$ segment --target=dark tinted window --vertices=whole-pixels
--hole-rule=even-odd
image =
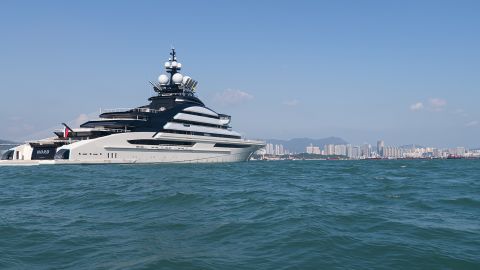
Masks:
[[[213,146],[215,147],[228,148],[246,148],[250,147],[250,145],[234,144],[217,143]]]
[[[148,145],[153,145],[174,146],[191,146],[195,144],[195,142],[183,141],[174,141],[164,140],[146,139],[140,139],[136,140],[129,140],[127,141],[131,144]]]
[[[55,154],[54,159],[69,159],[70,151],[69,149],[62,149],[60,150]]]
[[[1,159],[4,160],[11,160],[13,159],[14,151],[15,150],[8,150],[10,151],[6,151],[2,156]]]

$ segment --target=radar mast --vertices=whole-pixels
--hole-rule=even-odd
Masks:
[[[198,82],[192,79],[188,76],[184,76],[179,72],[182,68],[182,64],[176,60],[177,58],[175,48],[172,48],[169,59],[164,64],[165,69],[169,76],[165,74],[161,74],[158,78],[158,83],[153,84],[154,90],[161,95],[184,95],[193,96],[196,87]]]

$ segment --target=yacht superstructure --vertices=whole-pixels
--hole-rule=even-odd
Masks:
[[[159,75],[157,83],[151,83],[156,95],[149,98],[150,104],[130,109],[103,110],[98,119],[88,121],[73,129],[64,124],[64,130],[54,132],[56,137],[26,143],[11,149],[3,154],[0,165],[17,164],[90,164],[113,163],[194,163],[247,161],[254,152],[266,144],[261,141],[243,139],[240,134],[232,130],[230,126],[231,116],[224,114],[220,114],[209,108],[196,96],[195,92],[198,82],[187,76],[181,75],[182,64],[178,62],[175,49],[172,49],[169,60],[164,64],[167,74]]]

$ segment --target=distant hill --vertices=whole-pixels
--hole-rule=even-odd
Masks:
[[[276,144],[281,144],[287,149],[292,152],[301,153],[306,152],[306,147],[311,144],[315,146],[319,146],[321,148],[327,144],[348,144],[348,142],[338,137],[329,137],[320,139],[302,138],[296,138],[288,140],[267,139],[267,143]]]
[[[17,143],[5,140],[0,140],[0,155],[5,151],[15,146],[12,145],[19,145],[19,143]],[[6,144],[4,145],[1,144]]]
[[[0,144],[20,144],[15,142],[5,140],[1,140],[0,138]]]

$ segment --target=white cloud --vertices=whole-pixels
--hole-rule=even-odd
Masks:
[[[225,106],[230,105],[234,105],[243,103],[253,99],[254,97],[250,94],[246,92],[238,90],[230,89],[225,90],[225,91],[218,93],[215,94],[214,99],[215,102]]]
[[[475,120],[470,122],[469,121],[466,125],[467,127],[471,127],[476,126],[480,123],[479,122]]]
[[[413,111],[419,111],[425,109],[432,112],[438,112],[443,111],[446,105],[447,105],[447,101],[445,99],[437,98],[431,98],[426,102],[419,101],[411,105],[410,106],[410,110]]]
[[[466,111],[462,109],[458,109],[454,111],[453,110],[453,114],[462,116],[463,117],[467,117],[470,115],[466,112],[464,112]]]
[[[439,111],[443,110],[443,109],[446,105],[447,104],[446,100],[438,98],[433,98],[429,99],[429,104],[430,108],[434,111]]]
[[[419,102],[415,103],[410,106],[410,110],[412,111],[416,111],[420,110],[424,108],[424,106],[422,102]]]
[[[292,99],[294,100],[289,100],[284,102],[283,104],[287,106],[292,107],[297,106],[300,102],[296,99]]]

